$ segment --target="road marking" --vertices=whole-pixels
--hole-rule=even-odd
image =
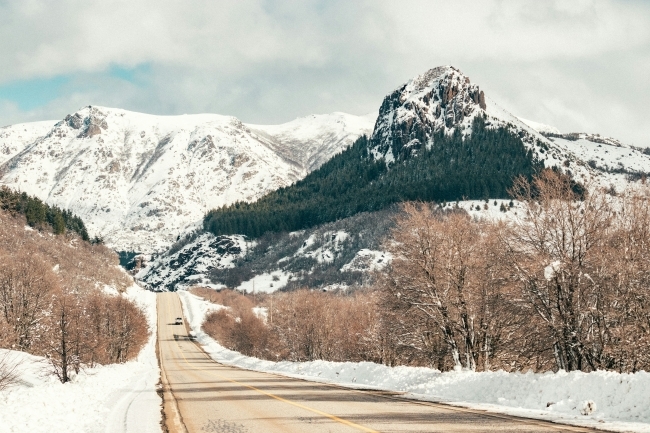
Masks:
[[[267,392],[250,385],[230,379],[215,372],[215,375],[227,381],[250,389],[262,394],[280,401],[303,409],[331,419],[337,422],[367,433],[380,433],[377,431],[338,417],[334,415],[303,405]],[[177,345],[181,355],[186,363],[191,369],[195,369],[186,358],[180,345],[177,340]],[[202,355],[207,357],[202,351]],[[212,360],[209,356],[208,359]]]
[[[275,399],[312,412],[329,418],[335,421],[359,430],[370,433],[378,433],[377,431],[357,424],[338,417],[334,415],[297,403],[264,391],[252,386],[222,376],[217,373],[218,376],[225,380],[245,387]]]

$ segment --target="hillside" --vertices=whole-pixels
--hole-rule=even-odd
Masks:
[[[166,248],[181,235],[199,225],[202,217],[209,209],[239,201],[252,201],[271,191],[296,181],[353,142],[359,135],[370,133],[374,119],[337,113],[304,117],[282,125],[247,125],[233,117],[209,114],[178,116],[156,116],[103,107],[86,107],[58,122],[17,125],[0,129],[0,183],[38,197],[46,203],[74,212],[86,222],[90,236],[101,236],[113,249],[149,252]]]
[[[65,209],[63,210],[55,206],[50,206],[35,197],[30,196],[25,193],[20,193],[12,190],[5,186],[0,186],[0,210],[5,211],[13,215],[24,215],[27,224],[31,227],[40,229],[46,227],[55,234],[63,234],[67,232],[73,232],[80,236],[83,241],[90,241],[84,222],[80,218]]]
[[[135,356],[147,337],[146,327],[143,330],[144,317],[139,309],[120,294],[133,284],[133,280],[118,267],[117,253],[102,245],[94,245],[82,239],[74,232],[57,234],[47,226],[38,226],[40,230],[31,228],[22,214],[14,215],[0,209],[0,348],[13,349],[51,358],[47,369],[63,383],[69,381],[73,370],[77,371],[82,364],[92,367],[96,363],[110,363],[123,362]],[[132,326],[134,334],[114,335],[111,323],[114,320],[124,320],[120,326]],[[123,349],[114,351],[117,340]],[[82,341],[88,346],[74,346]]]
[[[211,233],[198,231],[176,243],[171,249],[152,258],[140,255],[130,262],[130,267],[146,265],[136,270],[136,278],[143,284],[155,290],[181,290],[196,286],[219,288],[227,287],[249,292],[271,292],[309,287],[327,290],[353,288],[361,286],[372,277],[372,272],[381,269],[391,261],[391,256],[382,250],[382,242],[394,225],[394,219],[399,213],[396,205],[380,211],[359,213],[353,216],[295,232],[268,233],[254,240],[241,235],[226,235],[216,236]],[[495,220],[510,218],[521,209],[521,204],[507,200],[474,200],[449,203],[440,211],[465,213],[473,218]]]
[[[179,242],[173,249],[159,256],[136,276],[144,284],[157,289],[176,290],[196,285],[237,288],[244,291],[271,292],[281,289],[293,289],[303,287],[344,287],[360,285],[370,272],[387,264],[389,260],[380,250],[381,241],[393,224],[397,209],[392,208],[377,212],[367,212],[299,232],[269,233],[254,241],[240,235],[224,236],[215,236],[210,233],[202,233]]]
[[[14,215],[6,211],[0,209],[0,255],[7,266],[29,257],[29,261],[41,261],[48,270],[53,270],[61,280],[72,284],[82,293],[91,292],[98,288],[105,288],[112,292],[123,292],[133,281],[119,268],[117,254],[110,249],[103,245],[94,245],[81,239],[77,234],[71,231],[65,234],[56,234],[48,227],[42,230],[34,229],[28,225],[24,215]]]
[[[435,136],[436,145],[421,149],[418,154],[388,166],[384,160],[373,156],[373,141],[361,138],[351,147],[296,184],[273,192],[254,203],[239,203],[208,213],[204,221],[204,228],[216,235],[243,234],[256,238],[270,231],[276,232],[300,230],[355,215],[360,212],[381,210],[395,203],[411,200],[436,201],[440,202],[467,199],[505,198],[514,177],[521,175],[528,177],[543,167],[524,146],[521,140],[503,129],[487,129],[483,117],[473,120],[473,134],[463,137],[459,132],[448,136],[441,132]]]
[[[585,182],[595,178],[601,185],[622,187],[631,179],[640,178],[650,171],[650,158],[642,152],[611,139],[589,134],[560,134],[555,128],[517,118],[489,99],[479,87],[454,67],[446,66],[432,69],[401,86],[386,97],[382,103],[372,136],[358,139],[352,146],[295,184],[270,193],[253,203],[239,202],[210,211],[204,218],[204,229],[218,235],[244,234],[255,238],[269,231],[279,232],[300,230],[351,216],[359,212],[381,210],[394,203],[411,200],[435,201],[439,202],[474,199],[508,198],[508,190],[516,176],[530,177],[544,167],[554,168],[571,176],[578,182]]]

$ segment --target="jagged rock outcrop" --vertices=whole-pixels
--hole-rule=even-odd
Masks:
[[[456,128],[467,129],[471,126],[472,118],[485,111],[487,107],[484,92],[457,69],[450,66],[442,66],[430,70],[404,84],[385,98],[380,108],[376,126],[372,138],[372,144],[377,154],[386,157],[389,161],[403,159],[416,152],[423,146],[429,144],[433,133],[440,131],[451,132]]]
[[[435,133],[442,132],[449,134],[459,131],[464,135],[470,134],[475,116],[483,116],[487,128],[503,128],[521,139],[532,152],[533,158],[544,163],[544,167],[556,167],[582,182],[594,182],[608,188],[613,184],[619,189],[624,188],[630,180],[646,178],[650,175],[650,156],[643,150],[624,145],[617,140],[594,134],[577,133],[563,134],[556,128],[516,117],[496,104],[474,83],[458,69],[451,66],[441,66],[430,70],[408,81],[386,97],[383,101],[371,140],[371,151],[375,158],[384,159],[389,166],[418,153],[423,146],[434,146],[433,138]]]

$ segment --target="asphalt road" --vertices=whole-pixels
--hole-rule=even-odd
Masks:
[[[416,402],[404,399],[395,394],[372,391],[361,391],[220,365],[208,357],[197,344],[189,340],[186,325],[173,325],[175,318],[183,316],[180,301],[176,293],[163,293],[158,296],[158,341],[163,380],[166,423],[171,433],[194,432],[236,433],[261,432],[265,433],[316,432],[529,432],[592,431],[584,429],[447,406],[441,404]]]

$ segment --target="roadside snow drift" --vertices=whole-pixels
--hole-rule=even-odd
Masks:
[[[187,292],[179,292],[187,319],[199,342],[210,356],[218,362],[253,370],[275,373],[322,382],[335,383],[354,388],[372,388],[402,392],[409,398],[442,402],[484,410],[616,431],[650,432],[650,373],[623,374],[601,371],[593,373],[573,372],[543,373],[471,372],[463,371],[442,373],[434,369],[417,367],[392,367],[366,362],[361,363],[316,361],[310,362],[272,362],[246,356],[223,347],[202,331],[201,327],[207,313],[219,307]]]
[[[156,295],[134,286],[127,290],[127,297],[135,302],[145,311],[149,324],[151,337],[136,359],[127,363],[103,366],[83,371],[69,383],[63,385],[54,377],[44,375],[47,365],[42,358],[19,352],[12,352],[12,358],[22,361],[19,368],[21,383],[0,393],[0,433],[52,433],[57,432],[74,433],[78,432],[89,433],[99,432],[112,433],[161,433],[161,400],[155,391],[160,376],[155,351],[156,333]]]

